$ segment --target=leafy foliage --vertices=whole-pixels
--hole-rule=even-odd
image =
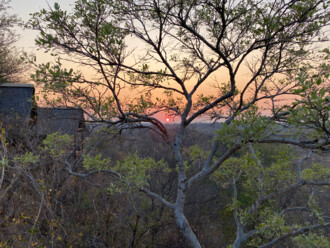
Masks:
[[[143,159],[138,157],[136,153],[134,153],[126,158],[122,161],[118,161],[114,169],[114,170],[118,172],[122,175],[124,179],[130,186],[139,188],[147,185],[151,177],[150,172],[157,170],[167,171],[167,167],[163,160],[155,162],[153,158],[145,158]]]
[[[52,156],[59,159],[66,155],[69,152],[73,145],[73,136],[72,136],[65,134],[63,135],[57,132],[46,136],[48,137],[43,140],[44,150],[47,152]]]
[[[303,235],[295,237],[294,240],[297,244],[299,247],[304,248],[313,247],[317,247],[324,248],[329,246],[330,245],[329,240],[323,235],[319,235],[314,233],[310,233],[307,235]]]

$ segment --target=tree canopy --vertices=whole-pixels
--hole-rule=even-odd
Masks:
[[[51,53],[58,59],[55,64],[48,63],[39,65],[32,79],[42,85],[50,103],[82,106],[91,121],[103,122],[120,129],[137,128],[148,128],[158,133],[171,148],[176,161],[177,179],[176,199],[172,202],[149,189],[145,183],[148,179],[145,172],[153,167],[164,166],[161,162],[133,156],[116,166],[98,157],[86,157],[87,168],[91,172],[84,174],[74,172],[68,162],[68,169],[71,174],[84,177],[97,172],[110,173],[122,183],[139,190],[158,200],[173,211],[178,228],[193,247],[202,247],[189,223],[184,212],[187,194],[191,188],[212,175],[221,182],[230,184],[233,189],[233,201],[231,209],[236,225],[236,238],[230,247],[240,247],[253,242],[256,246],[269,247],[287,238],[298,236],[306,231],[328,226],[327,222],[321,221],[317,224],[290,226],[283,217],[287,211],[300,209],[286,208],[279,211],[272,209],[267,204],[280,194],[306,186],[329,186],[329,178],[305,176],[302,166],[315,152],[326,152],[330,151],[329,90],[329,51],[324,45],[328,38],[324,33],[329,24],[329,1],[319,0],[278,0],[266,1],[244,0],[120,0],[77,0],[71,13],[65,11],[56,3],[52,8],[33,14],[28,26],[40,32],[35,44]],[[193,122],[206,115],[223,125],[214,135],[212,148],[208,151],[193,150],[188,157],[194,161],[198,161],[194,154],[201,154],[202,165],[189,172],[182,148],[186,128]],[[288,144],[306,149],[306,156],[301,157],[295,172],[290,171],[290,160],[284,152],[271,164],[265,165],[260,157],[259,144]],[[164,113],[168,116],[175,116],[179,127],[175,135],[170,135],[167,126],[157,117],[156,113]],[[85,76],[82,72],[62,67],[62,60],[68,60],[94,72],[94,77]],[[239,189],[250,193],[250,199],[243,204]],[[234,155],[246,148],[249,152],[238,160]],[[253,225],[249,219],[257,217],[257,212],[262,221]],[[228,148],[223,153],[219,153],[219,144],[225,144]],[[213,84],[212,95],[202,92]],[[127,96],[127,88],[131,88],[133,97]],[[272,176],[283,183],[272,182]],[[57,98],[51,97],[48,93],[56,93]]]
[[[0,82],[13,81],[19,78],[20,74],[25,71],[25,67],[22,60],[21,61],[20,55],[15,46],[13,44],[17,41],[17,36],[13,30],[14,26],[18,24],[19,20],[16,15],[11,15],[7,13],[9,1],[7,0],[0,0],[0,30],[1,34],[0,41]]]

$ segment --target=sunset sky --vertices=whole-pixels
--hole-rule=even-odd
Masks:
[[[37,12],[44,8],[48,8],[48,5],[53,6],[55,2],[59,2],[60,6],[66,9],[70,9],[70,5],[74,4],[74,0],[11,0],[10,5],[11,9],[8,11],[12,14],[17,14],[19,18],[21,18],[26,23],[29,19],[31,13]],[[29,30],[23,30],[20,28],[16,31],[21,36],[17,44],[18,47],[22,47],[25,51],[32,52],[37,50],[34,44],[34,39],[36,38],[37,32]]]
[[[48,9],[49,7],[53,7],[56,1],[61,7],[63,9],[70,11],[74,4],[75,0],[11,0],[10,5],[11,9],[7,10],[12,14],[16,14],[25,24],[30,18],[30,14],[33,13],[38,12],[43,9]],[[48,54],[41,50],[37,50],[37,48],[34,41],[38,34],[38,31],[29,30],[25,30],[22,28],[17,28],[17,33],[20,37],[16,45],[17,47],[22,49],[27,52],[36,55],[37,63],[43,63],[50,62],[54,61],[52,57]],[[77,68],[89,77],[95,75],[92,71],[80,68]],[[127,96],[133,93],[130,91],[126,90],[121,93]],[[158,91],[158,93],[154,92],[154,95],[162,96],[162,93]],[[76,68],[76,65],[66,65],[70,67]],[[209,93],[204,88],[203,93],[205,94]]]
[[[62,9],[69,10],[73,7],[75,0],[11,0],[9,5],[12,8],[8,10],[12,14],[16,14],[25,24],[29,20],[31,12],[32,13],[38,12],[43,9],[48,9],[49,7],[53,7],[55,2],[56,2],[60,5]],[[26,52],[35,54],[37,58],[37,63],[42,63],[47,62],[52,60],[51,56],[43,51],[38,51],[34,41],[38,34],[38,31],[29,30],[25,30],[22,28],[17,28],[17,34],[21,35],[16,45],[18,48],[22,48]],[[223,72],[222,77],[223,79]]]
[[[70,11],[73,7],[75,0],[11,0],[10,5],[11,9],[8,11],[12,14],[16,14],[25,24],[29,19],[31,14],[50,7],[53,7],[56,1],[61,7],[63,9]],[[53,58],[48,54],[41,50],[38,51],[34,41],[38,34],[38,31],[29,30],[25,30],[22,28],[17,28],[17,34],[19,34],[20,38],[16,44],[17,48],[21,48],[26,52],[35,54],[37,58],[37,63],[43,63],[53,61]],[[210,95],[214,95],[218,94],[218,90],[209,86],[216,82],[221,84],[228,82],[229,79],[227,70],[221,70],[212,75],[205,86],[199,88],[198,94]],[[240,70],[237,77],[237,86],[241,89],[244,87],[250,76],[246,67]],[[78,64],[78,69],[83,71],[84,74],[92,77],[96,75],[94,73],[91,69],[81,68]],[[136,95],[136,90],[134,90],[134,94],[127,88],[121,92],[121,96],[129,96]],[[128,47],[133,48],[144,49],[144,46],[141,47],[134,39],[134,43],[130,43]],[[165,122],[170,122],[172,121],[171,117],[164,115],[162,117]],[[161,97],[163,92],[157,91],[153,91],[153,96]],[[193,81],[188,81],[188,89],[192,87]],[[71,65],[63,64],[70,67],[77,68],[77,64]]]
[[[60,5],[62,9],[69,10],[73,7],[75,0],[11,0],[10,5],[11,9],[8,11],[12,14],[17,14],[19,18],[21,18],[23,22],[27,22],[30,18],[30,14],[33,13],[38,12],[43,9],[48,9],[49,7],[53,7],[55,2],[56,2]],[[53,60],[49,54],[45,54],[44,51],[38,51],[35,45],[34,41],[37,35],[37,31],[28,30],[24,30],[21,28],[17,28],[17,32],[20,36],[20,38],[16,45],[19,48],[23,48],[26,52],[35,54],[37,58],[37,63],[42,63],[47,62]],[[226,81],[228,76],[226,72],[217,72],[216,77],[210,77],[213,82],[217,81],[221,83]],[[247,71],[242,71],[237,79],[238,85],[239,88],[243,86],[245,80],[246,82]],[[203,87],[200,93],[207,94],[214,94],[214,88],[208,87]],[[89,71],[84,71],[84,73],[89,73]]]

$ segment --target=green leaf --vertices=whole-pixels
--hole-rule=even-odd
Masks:
[[[54,6],[55,10],[59,10],[60,8],[59,4],[56,2],[55,1]]]

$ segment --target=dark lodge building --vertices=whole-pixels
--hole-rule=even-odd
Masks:
[[[33,118],[34,106],[34,94],[35,90],[33,85],[29,84],[19,84],[5,83],[0,85],[0,113],[2,120],[3,118],[7,119],[18,118],[28,119]]]
[[[26,124],[32,127],[29,129],[34,129],[36,135],[43,136],[56,132],[63,134],[73,135],[76,142],[82,141],[83,137],[84,123],[84,118],[82,109],[78,108],[49,108],[37,107],[34,100],[34,94],[35,90],[33,85],[27,84],[21,84],[5,83],[0,85],[0,122],[9,124],[18,123],[22,128]]]
[[[64,134],[74,135],[75,141],[79,143],[83,140],[84,120],[83,113],[82,109],[78,108],[37,108],[36,128],[36,132],[41,135],[47,135],[52,133],[57,132]]]

